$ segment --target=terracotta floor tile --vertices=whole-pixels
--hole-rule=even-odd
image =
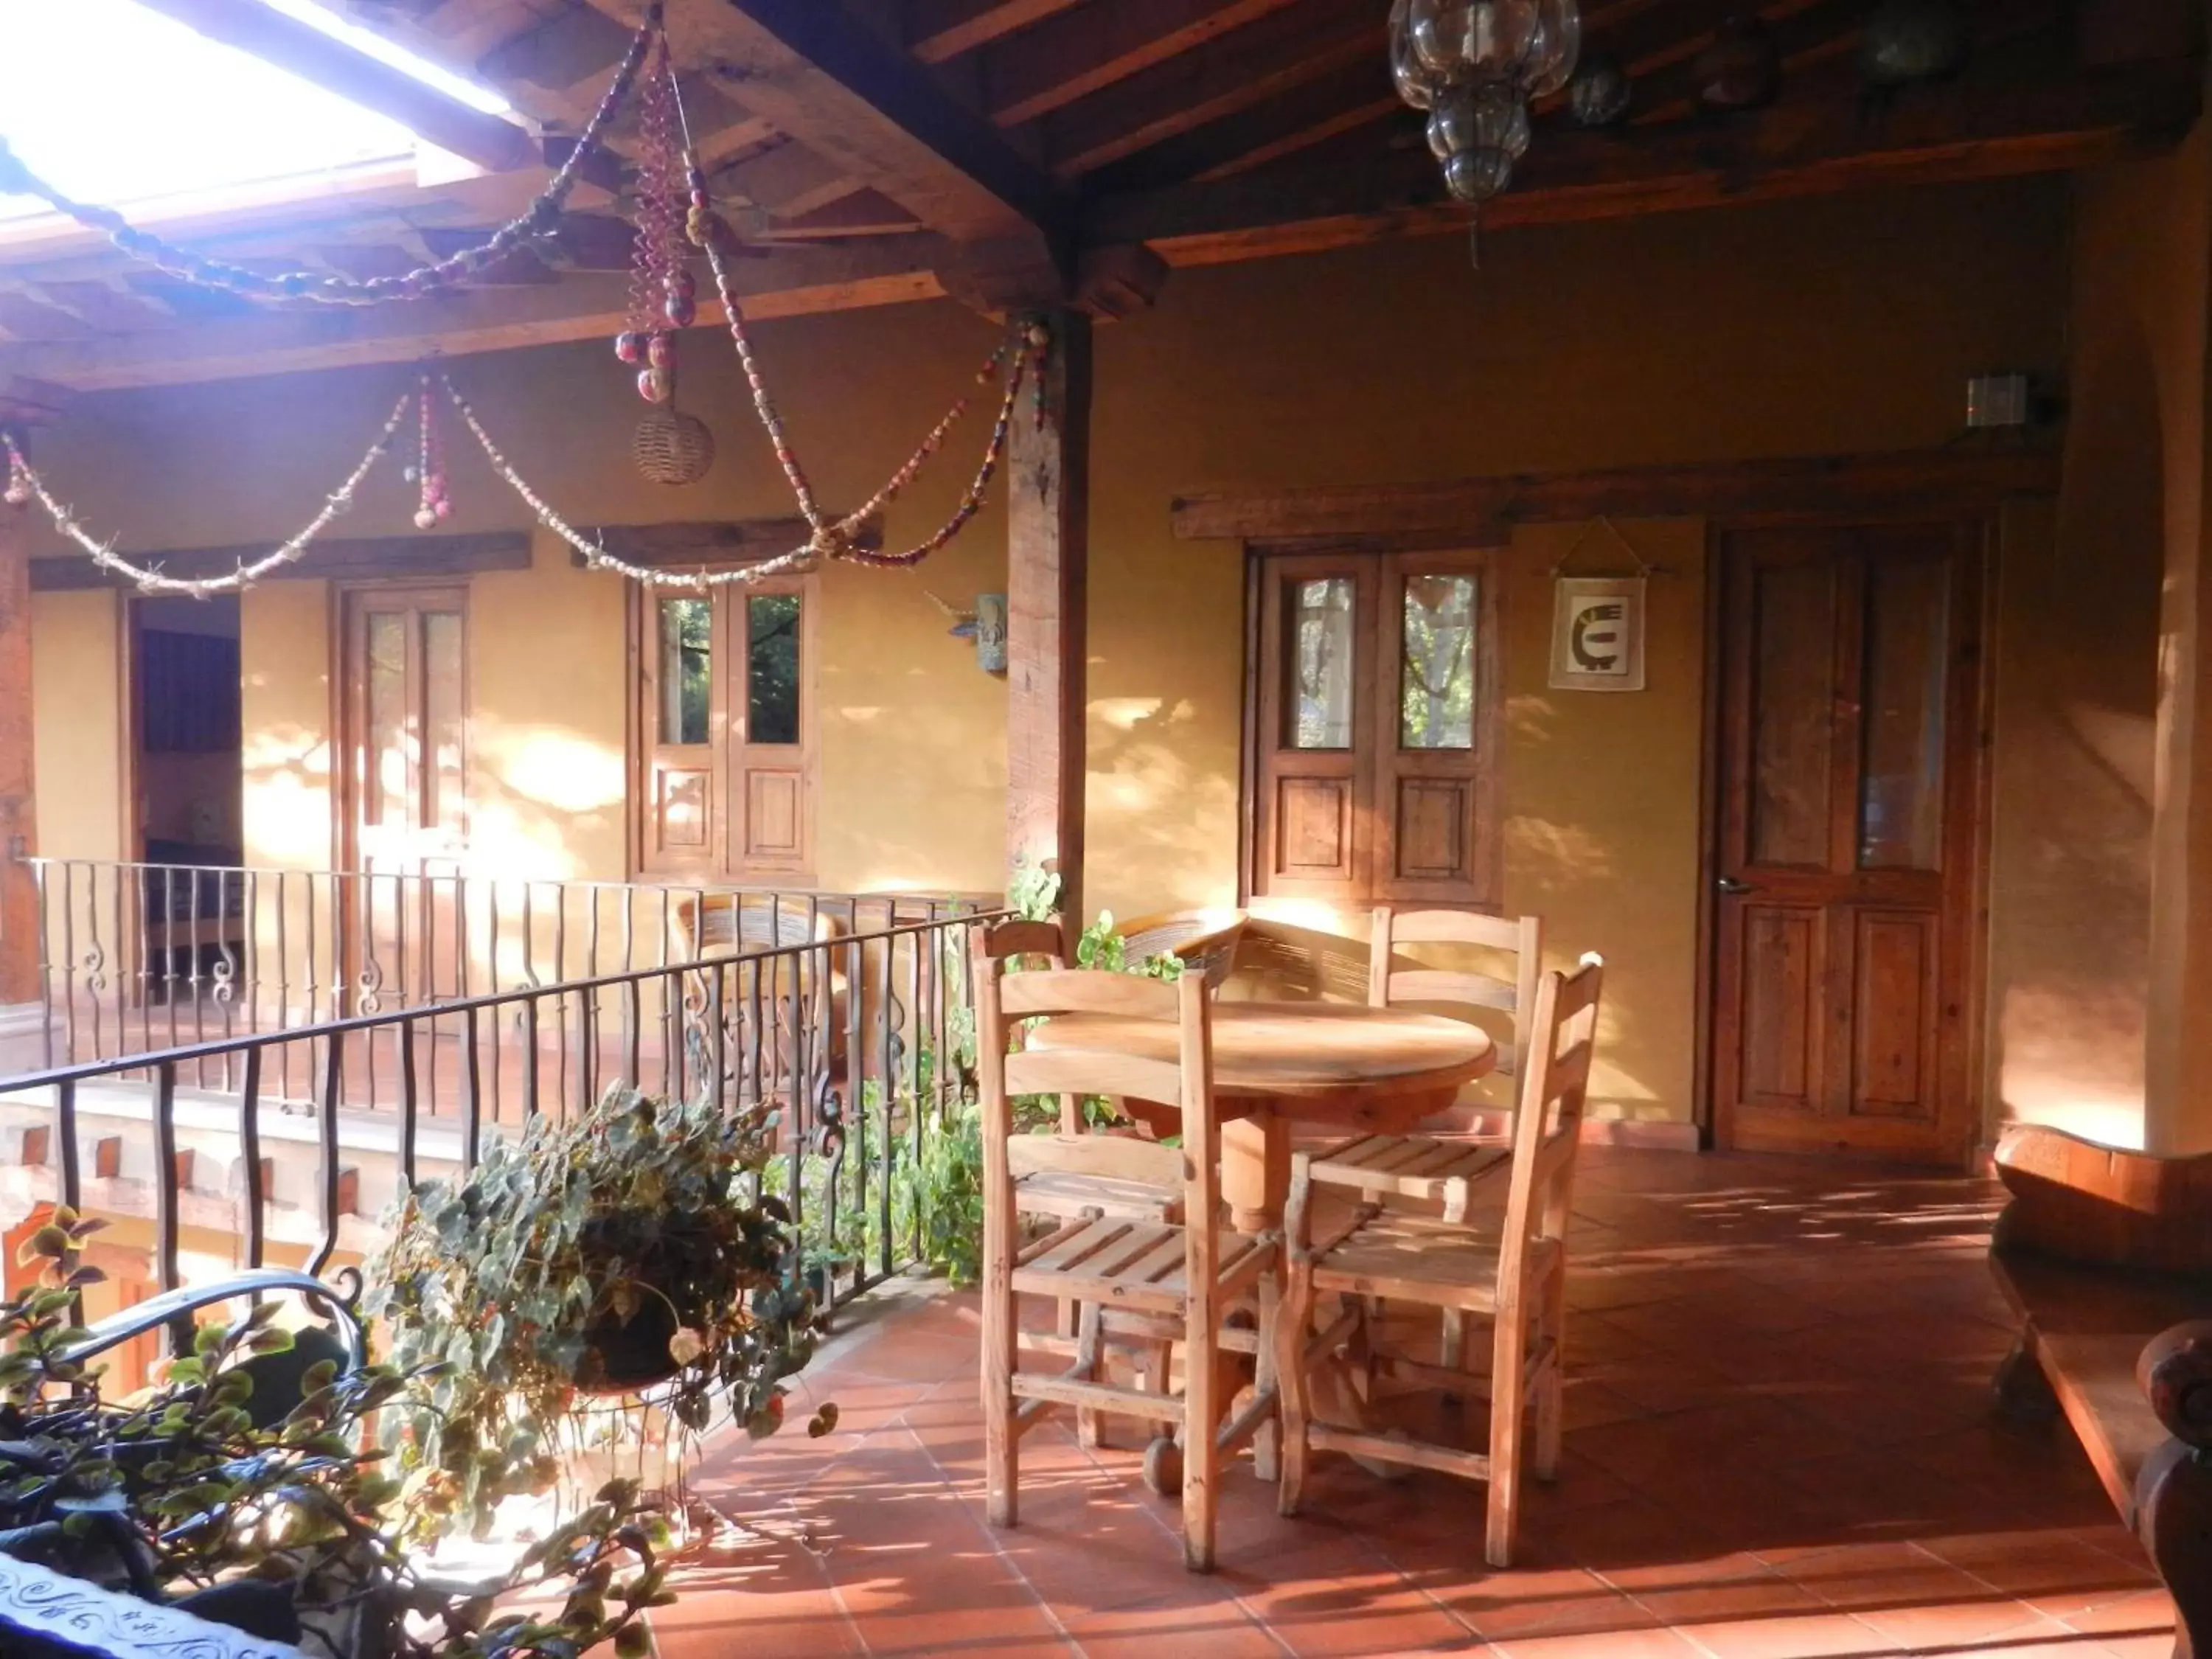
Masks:
[[[1861,1659],[1886,1651],[1889,1645],[1867,1626],[1848,1614],[1822,1613],[1677,1624],[1675,1630],[1717,1659]]]
[[[1498,1645],[1497,1651],[1505,1659],[1704,1659],[1698,1649],[1687,1638],[1670,1630],[1657,1628],[1585,1635],[1561,1635],[1516,1639]]]

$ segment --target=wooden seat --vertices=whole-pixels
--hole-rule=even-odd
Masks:
[[[2173,1595],[2178,1613],[2176,1659],[2212,1655],[2212,1156],[2171,1159],[2100,1146],[2042,1126],[2015,1126],[2001,1139],[1994,1161],[2011,1198],[1994,1232],[1990,1264],[1999,1287],[2022,1322],[2021,1337],[1997,1376],[1998,1399],[2017,1413],[2063,1411],[2123,1521],[2138,1535]]]
[[[1490,1140],[1456,1139],[1420,1135],[1372,1135],[1342,1142],[1310,1156],[1310,1179],[1325,1185],[1358,1188],[1371,1199],[1389,1195],[1432,1206],[1448,1222],[1464,1222],[1469,1212],[1473,1190],[1484,1176],[1493,1173],[1510,1157],[1510,1146]]]
[[[1018,1440],[1042,1413],[1056,1406],[1144,1418],[1181,1433],[1184,1563],[1194,1571],[1212,1568],[1220,1474],[1228,1454],[1274,1422],[1273,1335],[1280,1237],[1231,1235],[1218,1229],[1220,1127],[1212,1094],[1211,1007],[1202,975],[1191,974],[1172,985],[1126,974],[1059,969],[1010,974],[1006,959],[978,953],[975,973],[985,1204],[982,1363],[988,1513],[994,1525],[1013,1525],[1018,1516]],[[1180,1110],[1184,1142],[1178,1154],[1188,1226],[1103,1214],[1077,1218],[1027,1246],[1019,1246],[1011,1097],[1030,1093],[1125,1096],[1170,1104]],[[1172,1023],[1177,1035],[1177,1060],[1146,1059],[1104,1048],[1055,1047],[1012,1052],[1014,1022],[1066,1013],[1095,1013]],[[1170,1337],[1184,1345],[1183,1391],[1175,1395],[1164,1365],[1146,1389],[1109,1382],[1103,1373],[1109,1318],[1144,1322],[1150,1340]],[[1050,1373],[1023,1370],[1016,1298],[1024,1293],[1047,1297],[1079,1309],[1074,1362]],[[1224,1316],[1241,1296],[1256,1300],[1258,1379],[1248,1399],[1232,1413],[1222,1364]],[[1097,1136],[1031,1137],[1035,1158],[1090,1152]]]
[[[1459,1167],[1423,1170],[1440,1152],[1408,1138],[1378,1138],[1293,1158],[1287,1237],[1286,1288],[1276,1337],[1283,1396],[1282,1510],[1296,1513],[1312,1450],[1336,1450],[1380,1462],[1429,1468],[1489,1482],[1486,1558],[1498,1568],[1512,1564],[1526,1413],[1534,1406],[1534,1473],[1547,1480],[1557,1474],[1562,1433],[1565,1245],[1572,1182],[1593,1049],[1603,967],[1591,956],[1571,979],[1556,972],[1541,976],[1534,1000],[1529,1056],[1510,1151],[1510,1184],[1502,1215],[1469,1216],[1476,1197],[1481,1147],[1463,1146]],[[1431,1364],[1384,1351],[1374,1305],[1378,1299],[1436,1308],[1492,1323],[1486,1453],[1416,1442],[1315,1417],[1312,1369],[1349,1337],[1387,1374],[1474,1400],[1484,1384],[1462,1364]],[[1355,1188],[1363,1197],[1351,1219],[1323,1240],[1314,1237],[1316,1186]],[[1317,1338],[1310,1333],[1319,1297],[1340,1296],[1345,1305]],[[1405,1197],[1433,1200],[1443,1214],[1402,1209]],[[1372,1161],[1357,1156],[1360,1146],[1395,1139]]]

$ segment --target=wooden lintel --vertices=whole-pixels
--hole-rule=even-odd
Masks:
[[[1065,204],[1048,177],[1006,141],[986,118],[951,98],[921,64],[852,19],[835,0],[669,0],[665,20],[679,66],[699,72],[749,111],[823,157],[856,183],[872,186],[912,210],[923,223],[958,240],[1029,233],[1053,239],[1060,233]],[[642,13],[641,0],[590,0],[596,8],[631,23]]]
[[[803,518],[793,516],[744,520],[675,522],[638,526],[605,526],[583,529],[583,535],[599,538],[609,552],[629,562],[653,568],[726,568],[781,556],[806,544],[811,532]],[[862,528],[854,544],[868,551],[882,547],[882,525],[875,520]],[[580,553],[571,551],[572,562],[580,568],[586,563]]]
[[[318,541],[299,562],[283,567],[264,580],[364,580],[442,576],[531,568],[531,535],[526,530]],[[228,574],[242,562],[266,556],[267,545],[126,553],[135,564],[158,565],[164,574],[200,580]],[[76,591],[129,585],[105,572],[79,551],[31,559],[30,587],[33,592]]]
[[[558,283],[517,289],[487,289],[360,310],[279,311],[126,336],[0,346],[0,376],[12,369],[81,392],[179,384],[463,355],[611,336],[623,328],[628,308],[627,283],[614,273],[576,273]],[[949,257],[949,245],[933,234],[916,234],[776,249],[737,263],[732,276],[750,318],[757,320],[943,296],[934,269]],[[699,324],[710,328],[724,321],[721,306],[702,296]]]
[[[1442,483],[1315,488],[1248,495],[1221,494],[1177,498],[1172,504],[1173,532],[1180,538],[1279,542],[1367,536],[1461,534],[1497,540],[1518,522],[1579,522],[1595,518],[1685,517],[1782,519],[1826,514],[1845,506],[1873,515],[1899,509],[1979,508],[2007,499],[2052,494],[2057,489],[2061,456],[2055,444],[2007,445],[1894,453],[1643,466],[1595,471],[1513,474]]]
[[[1721,125],[1703,118],[1609,134],[1554,127],[1538,135],[1510,191],[1483,208],[1485,229],[1616,217],[1888,186],[1985,179],[2098,166],[2170,145],[2194,122],[2202,101],[2202,70],[2192,61],[2166,61],[2103,71],[1992,76],[1870,112],[1856,100],[1784,105]],[[1099,197],[1087,208],[1079,233],[1086,246],[1146,241],[1176,266],[1224,263],[1466,228],[1468,210],[1449,199],[1431,157],[1419,151],[1393,153],[1370,164],[1271,167],[1197,183]]]
[[[519,125],[480,110],[323,31],[266,5],[237,3],[237,0],[142,0],[210,40],[242,50],[353,103],[389,117],[428,143],[490,172],[507,172],[543,165],[543,153],[531,134]]]

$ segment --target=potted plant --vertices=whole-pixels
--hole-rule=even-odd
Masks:
[[[441,1486],[454,1516],[483,1536],[501,1500],[551,1487],[591,1397],[648,1389],[684,1436],[702,1433],[720,1404],[757,1436],[781,1423],[783,1380],[805,1364],[815,1341],[815,1309],[783,1200],[757,1193],[773,1116],[616,1091],[568,1122],[534,1119],[518,1139],[495,1140],[463,1180],[428,1182],[402,1198],[385,1249],[369,1267],[365,1311],[382,1320],[392,1363],[403,1370],[445,1366],[399,1399],[402,1469]]]
[[[102,1399],[92,1334],[70,1320],[76,1296],[102,1274],[82,1260],[82,1243],[104,1224],[61,1206],[18,1252],[33,1282],[0,1302],[0,1551],[112,1592],[171,1606],[265,1639],[386,1659],[566,1659],[608,1642],[623,1656],[646,1652],[645,1611],[671,1600],[656,1542],[666,1531],[628,1483],[612,1482],[494,1578],[465,1583],[435,1581],[421,1570],[415,1545],[435,1522],[389,1474],[367,1430],[380,1412],[420,1380],[384,1365],[345,1371],[323,1358],[292,1377],[280,1364],[299,1350],[265,1301],[234,1321],[206,1324],[154,1387],[118,1405]],[[277,1415],[263,1392],[291,1402]],[[526,1591],[527,1610],[506,1601]]]

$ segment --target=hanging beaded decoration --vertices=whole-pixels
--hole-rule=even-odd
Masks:
[[[667,404],[675,392],[678,331],[696,320],[696,283],[685,263],[689,250],[684,235],[687,180],[666,34],[657,32],[649,47],[638,89],[639,162],[635,185],[636,225],[626,327],[615,341],[617,358],[638,369],[637,391],[649,404]]]
[[[136,226],[113,210],[74,200],[29,169],[0,137],[0,195],[33,195],[85,227],[106,235],[121,252],[185,281],[258,301],[300,300],[332,305],[364,306],[416,297],[459,283],[531,240],[552,234],[586,161],[600,151],[609,125],[628,100],[651,41],[661,39],[662,0],[650,0],[645,17],[600,103],[547,185],[526,209],[483,240],[409,273],[358,280],[337,275],[298,270],[271,275],[200,255]]]
[[[441,434],[438,428],[431,376],[426,373],[421,378],[418,393],[419,439],[417,464],[406,470],[408,480],[420,483],[419,505],[413,520],[417,529],[428,532],[451,516],[452,507],[448,492]]]

